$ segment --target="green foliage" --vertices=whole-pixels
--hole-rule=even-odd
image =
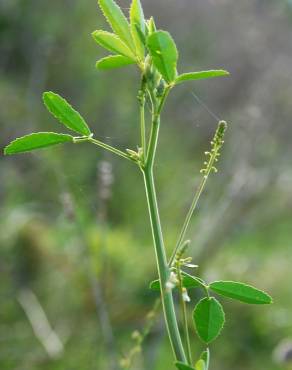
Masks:
[[[100,70],[106,70],[118,68],[127,66],[136,62],[132,60],[133,59],[120,55],[113,55],[100,59],[100,60],[96,62],[96,68]]]
[[[121,38],[132,51],[135,51],[135,47],[131,32],[130,31],[130,26],[125,16],[120,8],[115,1],[111,0],[97,0],[100,7],[112,28],[115,33]]]
[[[201,181],[196,191],[171,258],[167,262],[160,219],[153,171],[159,134],[160,121],[165,102],[171,89],[182,82],[224,76],[229,74],[224,69],[177,74],[178,52],[174,41],[168,32],[157,30],[153,17],[146,22],[140,0],[132,0],[129,22],[115,0],[98,0],[99,6],[112,28],[113,33],[101,30],[94,31],[92,35],[97,44],[115,54],[101,59],[95,64],[98,70],[109,70],[137,63],[141,74],[138,101],[140,112],[140,142],[135,150],[129,149],[123,151],[94,138],[86,122],[76,110],[62,97],[52,92],[44,92],[43,100],[50,113],[69,129],[78,133],[81,137],[52,133],[38,133],[25,136],[16,140],[6,147],[5,154],[25,152],[66,142],[76,143],[86,141],[128,160],[135,164],[143,176],[158,269],[160,279],[152,282],[150,288],[157,291],[162,290],[161,298],[163,302],[164,316],[174,354],[177,370],[208,370],[210,359],[209,349],[205,350],[193,367],[191,344],[189,337],[187,311],[186,305],[190,300],[187,289],[201,288],[206,296],[197,303],[193,312],[193,319],[198,336],[205,343],[209,343],[216,339],[224,326],[225,316],[222,306],[215,298],[209,296],[210,290],[227,297],[254,304],[268,304],[272,302],[271,297],[255,288],[241,283],[225,281],[212,282],[209,286],[199,277],[187,274],[183,267],[194,268],[198,267],[190,263],[192,258],[183,256],[191,243],[185,239],[187,229],[210,174],[217,171],[215,165],[219,158],[227,125],[225,121],[220,121],[212,141],[210,152],[204,152],[208,157],[201,171]],[[185,341],[182,340],[174,303],[173,288],[177,290],[181,302],[184,334]],[[151,119],[150,123],[146,122],[145,111],[148,107]]]
[[[201,355],[200,359],[204,360],[205,364],[205,370],[208,370],[209,369],[210,359],[210,352],[208,348],[201,354]]]
[[[154,20],[153,16],[151,16],[147,24],[148,28],[148,34],[151,35],[155,32],[157,31],[156,25]]]
[[[147,45],[152,58],[153,63],[157,69],[161,74],[166,81],[170,83],[174,81],[177,75],[177,66],[178,54],[176,46],[171,36],[168,32],[162,31],[157,31],[149,35],[147,41]]]
[[[197,334],[202,341],[208,344],[217,338],[221,331],[224,325],[225,319],[225,315],[223,309],[221,305],[215,298],[211,297],[210,298],[206,297],[201,300],[196,306],[193,313],[193,318]]]
[[[95,30],[92,34],[94,40],[101,46],[108,50],[117,54],[120,54],[129,58],[135,61],[135,56],[131,50],[129,48],[118,36],[112,33],[105,31],[99,30]]]
[[[230,298],[246,303],[259,305],[266,304],[272,304],[272,298],[268,294],[249,285],[243,283],[230,281],[217,281],[210,284],[209,288],[218,294]]]
[[[41,132],[39,133],[34,133],[24,136],[13,141],[5,148],[4,153],[6,155],[10,155],[20,153],[29,152],[37,149],[44,148],[55,145],[68,142],[73,142],[73,137],[69,135],[61,134],[50,132]]]
[[[146,29],[143,9],[142,8],[140,0],[132,0],[132,2],[130,10],[130,23],[132,36],[136,47],[136,50],[137,54],[141,60],[143,60],[145,55],[145,35]]]
[[[196,363],[194,367],[194,370],[208,370],[209,368],[210,356],[209,349],[208,349],[202,353],[199,360]]]
[[[88,126],[85,121],[77,111],[63,98],[57,94],[52,92],[45,92],[43,95],[43,100],[45,105],[51,114],[69,129],[74,131],[80,134],[88,137],[91,133]]]
[[[204,283],[203,280],[197,277],[192,276],[184,272],[183,271],[182,281],[183,287],[187,288],[188,289],[193,288],[204,287]],[[150,289],[154,291],[160,291],[160,282],[159,280],[155,280],[150,283]]]
[[[195,370],[206,370],[206,365],[204,360],[202,359],[200,359],[200,360],[196,362],[195,366]]]
[[[210,70],[208,71],[204,71],[185,73],[180,75],[175,79],[175,83],[176,85],[184,82],[187,81],[197,80],[206,79],[223,76],[228,76],[229,74],[230,73],[224,70]]]
[[[194,368],[184,363],[180,362],[176,362],[175,365],[176,366],[178,370],[195,370]]]

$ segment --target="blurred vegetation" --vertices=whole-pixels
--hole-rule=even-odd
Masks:
[[[212,176],[189,233],[194,257],[207,280],[216,278],[239,279],[263,288],[273,294],[275,305],[262,309],[227,303],[227,325],[213,352],[213,368],[219,370],[292,369],[291,232],[292,181],[291,158],[292,77],[291,64],[292,1],[254,0],[250,1],[214,0],[144,0],[146,16],[155,15],[157,24],[170,30],[181,51],[181,70],[224,68],[231,72],[231,78],[186,84],[172,93],[163,120],[157,171],[160,207],[167,245],[171,249],[198,178],[202,160],[216,126],[214,115],[231,122],[218,175]],[[88,145],[69,146],[11,158],[0,158],[0,274],[0,365],[3,370],[119,369],[116,364],[136,343],[131,337],[133,330],[142,330],[157,296],[148,290],[148,282],[157,276],[141,176],[132,166]],[[103,26],[103,20],[94,0],[35,1],[31,0],[0,0],[0,108],[1,149],[13,138],[32,131],[50,130],[56,123],[44,109],[40,96],[44,90],[54,90],[70,100],[95,128],[96,136],[123,148],[135,148],[138,136],[136,91],[139,83],[134,69],[105,73],[95,72],[94,63],[101,55],[90,36],[92,31]],[[162,321],[158,315],[140,353],[134,359],[133,370],[168,370],[172,360]],[[193,343],[194,352],[200,353],[201,345]],[[129,7],[128,2],[122,1],[124,9]],[[201,101],[214,113],[210,114]]]

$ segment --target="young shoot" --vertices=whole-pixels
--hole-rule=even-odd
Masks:
[[[145,19],[140,0],[132,0],[128,18],[114,0],[98,0],[98,4],[111,29],[103,30],[97,29],[92,33],[93,43],[111,53],[96,62],[97,73],[114,69],[135,67],[139,74],[140,88],[136,94],[138,98],[140,129],[136,150],[113,147],[96,138],[88,123],[63,97],[51,91],[43,93],[43,101],[47,109],[66,131],[62,134],[53,132],[39,132],[21,137],[11,142],[5,149],[5,155],[29,152],[39,149],[68,143],[75,144],[89,143],[94,145],[132,163],[143,176],[157,266],[158,280],[151,283],[151,289],[160,291],[160,295],[166,328],[173,354],[174,366],[179,370],[208,370],[210,365],[210,353],[207,346],[217,338],[224,326],[225,316],[222,304],[212,294],[222,296],[242,302],[257,305],[269,304],[273,301],[268,294],[244,283],[229,281],[219,281],[207,283],[194,273],[190,274],[184,270],[191,268],[195,271],[197,266],[191,263],[191,258],[183,256],[190,250],[190,241],[185,241],[186,232],[210,174],[217,172],[216,164],[220,156],[227,126],[226,122],[220,121],[211,144],[211,149],[205,153],[206,157],[201,173],[201,181],[195,193],[172,254],[169,260],[166,252],[162,230],[154,180],[154,170],[162,113],[169,93],[178,85],[193,81],[228,76],[228,72],[223,69],[218,69],[182,73],[178,72],[178,64],[179,54],[174,40],[168,32],[157,27],[153,17]],[[190,337],[194,332],[207,349],[194,361],[194,348]],[[146,332],[135,336],[136,346],[134,352],[124,359],[123,366],[128,366],[134,353],[139,350]],[[174,300],[174,291],[178,292],[181,304],[182,325],[180,326]],[[204,297],[198,302],[190,298],[191,289],[201,289]],[[195,330],[190,334],[188,308],[194,304],[192,319]],[[146,103],[151,109],[151,119],[147,122],[145,116]]]

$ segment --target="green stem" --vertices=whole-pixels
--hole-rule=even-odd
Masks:
[[[147,168],[152,171],[156,150],[158,139],[160,123],[160,116],[156,114],[153,114],[152,121],[152,125],[151,129],[150,138],[148,146],[148,150],[147,155],[145,168]]]
[[[146,89],[146,81],[144,77],[142,75],[141,88],[139,92],[138,98],[140,106],[140,123],[141,143],[143,159],[144,161],[145,157],[145,154],[147,150],[146,145],[146,138],[145,119],[145,115]]]
[[[128,155],[122,151],[113,147],[98,140],[94,139],[90,137],[89,137],[85,140],[88,141],[109,151],[115,154],[128,160],[133,161],[133,159]],[[80,140],[79,140],[75,142],[82,141]]]
[[[141,167],[143,172],[144,181],[150,219],[153,238],[156,256],[157,265],[161,289],[161,296],[165,320],[168,333],[171,344],[176,360],[186,362],[185,354],[180,334],[176,317],[172,292],[165,287],[169,278],[170,272],[167,261],[159,214],[153,172],[153,167],[156,151],[158,139],[160,122],[160,113],[168,93],[167,91],[161,99],[159,106],[153,101],[155,109],[153,113],[151,130],[146,161],[145,166]]]
[[[157,264],[159,277],[161,285],[161,296],[165,320],[168,333],[171,344],[176,360],[184,362],[186,361],[185,355],[179,331],[174,306],[172,292],[166,289],[166,284],[169,277],[169,269],[167,263],[163,238],[162,234],[155,189],[152,169],[145,168],[143,172],[150,219],[156,255]]]
[[[170,267],[173,263],[175,256],[179,249],[183,241],[189,224],[194,211],[196,208],[201,195],[205,186],[207,179],[205,176],[202,179],[200,184],[196,191],[196,192],[191,205],[187,214],[180,233],[174,250],[169,261],[169,265]]]
[[[145,153],[147,149],[146,146],[146,140],[145,123],[145,98],[143,98],[143,102],[141,102],[140,109],[140,120],[141,128],[140,126],[141,134],[141,144],[143,156],[143,158],[145,157]]]
[[[169,261],[168,265],[170,266],[173,264],[176,254],[181,246],[184,240],[186,232],[190,222],[192,216],[197,206],[202,193],[204,189],[209,176],[211,171],[213,167],[216,156],[215,157],[214,153],[208,165],[207,171],[203,176],[199,185],[199,186],[196,191],[192,202],[187,214],[180,233],[174,250]]]
[[[187,312],[186,303],[183,297],[183,286],[180,262],[178,261],[176,265],[177,275],[179,283],[179,292],[181,304],[182,312],[183,324],[185,337],[186,345],[186,352],[188,363],[191,367],[192,365],[192,359],[191,348],[189,332],[187,316]]]

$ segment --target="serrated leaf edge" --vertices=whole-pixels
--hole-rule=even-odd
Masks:
[[[98,60],[95,65],[97,69],[102,70],[108,70],[111,68],[100,68],[99,65],[100,64],[105,61],[107,61],[111,59],[117,59],[121,57],[129,60],[129,62],[121,65],[119,66],[112,67],[112,69],[125,67],[129,65],[135,64],[135,60],[134,62],[131,58],[129,58],[123,55],[109,55],[105,57]]]
[[[157,30],[149,35],[147,39],[147,46],[151,54],[151,50],[149,47],[149,40],[156,35],[159,34],[163,33],[168,35],[169,37],[173,42],[175,47],[176,53],[176,63],[177,63],[179,56],[179,54],[174,40],[170,33],[166,31],[161,30]],[[166,81],[169,83],[174,83],[177,77],[177,73],[176,64],[175,66],[175,75],[174,79],[168,78],[171,76],[167,76],[167,77]],[[164,61],[163,58],[160,58],[164,66],[164,70],[168,72],[168,70],[165,66],[166,66]],[[162,74],[160,70],[159,72]]]
[[[109,51],[117,53],[117,55],[122,55],[130,58],[134,60],[132,61],[137,61],[135,60],[135,56],[131,49],[128,46],[119,36],[113,33],[107,31],[101,30],[96,30],[91,33],[91,34],[95,42],[101,47]],[[96,33],[103,34],[107,36],[109,36],[116,39],[117,41],[121,43],[124,48],[126,49],[127,53],[124,53],[120,50],[114,49],[116,48],[107,47],[103,45],[97,40],[95,38]]]
[[[18,152],[14,153],[7,153],[8,148],[18,142],[22,139],[25,138],[30,137],[41,134],[52,134],[57,135],[63,137],[67,137],[71,139],[72,139],[72,143],[74,142],[74,138],[72,135],[60,133],[50,132],[35,132],[37,133],[33,133],[21,136],[21,137],[16,138],[9,143],[4,149],[4,155],[9,155],[18,154]],[[34,149],[31,149],[24,151],[19,152],[19,154],[33,151],[33,150],[42,149],[42,147]],[[63,143],[67,143],[66,142],[67,141],[62,142],[54,144],[54,145],[58,145]],[[43,148],[45,148],[44,146]],[[69,140],[68,141],[69,143]]]
[[[77,110],[64,98],[60,95],[51,91],[47,91],[42,94],[42,99],[44,104],[47,109],[57,121],[62,124],[70,130],[86,136],[89,136],[91,133],[90,129],[85,120]],[[80,117],[83,122],[83,124],[85,128],[87,131],[86,133],[79,130],[79,131],[68,126],[67,124],[60,121],[59,117],[56,116],[54,112],[52,112],[50,108],[45,101],[45,97],[50,94],[51,96],[51,94],[58,97],[65,101],[65,102],[72,110],[75,113]]]
[[[130,37],[128,40],[124,39],[125,38],[120,36],[122,35],[119,35],[120,37],[127,46],[134,52],[135,48],[134,41],[132,38],[130,27],[130,25],[125,15],[119,6],[115,1],[113,1],[118,8],[120,9],[122,14],[128,25]],[[100,0],[98,0],[98,4],[100,9],[104,16],[107,22],[114,32],[116,32],[109,19],[107,15],[106,16],[106,12],[104,9],[102,4],[101,6]],[[131,45],[128,45],[128,43],[130,40]]]
[[[192,72],[183,73],[177,76],[174,82],[177,85],[184,82],[200,80],[205,79],[207,79],[219,77],[229,76],[231,74],[227,71],[222,69],[220,70],[208,70]],[[219,74],[217,75],[204,77],[185,79],[183,78],[185,77],[193,75],[198,75],[204,73],[209,73],[211,72],[216,72]]]

